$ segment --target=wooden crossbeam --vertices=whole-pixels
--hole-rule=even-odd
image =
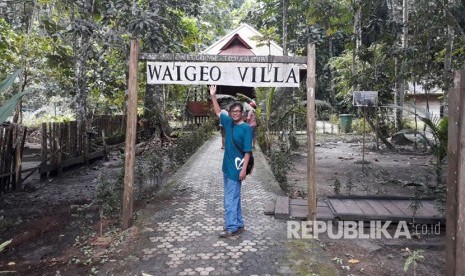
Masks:
[[[307,64],[307,56],[245,56],[223,55],[195,55],[191,54],[169,53],[159,54],[161,53],[139,53],[139,60],[155,61],[190,62],[223,62],[246,63],[280,63],[303,64]]]

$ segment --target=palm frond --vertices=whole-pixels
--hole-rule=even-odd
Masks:
[[[0,93],[1,93],[8,88],[14,83],[14,81],[17,77],[22,71],[22,69],[18,69],[12,74],[0,83]]]
[[[238,93],[236,94],[238,99],[241,100],[249,102],[253,101],[254,100],[249,97],[241,93]]]
[[[415,105],[411,103],[406,103],[402,106],[397,105],[393,104],[389,104],[385,106],[391,108],[395,109],[399,109],[418,116],[423,118],[427,118],[431,119],[435,117],[432,113],[427,110],[426,109],[419,106]]]
[[[11,238],[10,240],[8,240],[4,242],[1,244],[0,245],[0,252],[1,252],[12,242]]]
[[[29,90],[25,90],[21,92],[14,95],[8,100],[0,106],[0,123],[6,121],[11,115],[23,96],[31,91]],[[11,86],[14,82],[14,81],[20,73],[21,73],[22,69],[19,69],[16,71],[3,81],[0,84],[0,93],[2,92]]]
[[[216,94],[217,99],[230,99],[237,100],[237,98],[231,95],[223,94]]]

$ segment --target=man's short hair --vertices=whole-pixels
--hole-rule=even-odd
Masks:
[[[234,102],[234,103],[230,105],[229,110],[230,113],[231,111],[231,110],[237,106],[240,107],[241,112],[243,112],[244,109],[242,104],[239,102]]]

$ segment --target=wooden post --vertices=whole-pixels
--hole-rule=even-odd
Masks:
[[[16,176],[15,183],[15,190],[17,191],[21,191],[22,189],[21,176],[22,176],[21,172],[22,166],[22,158],[23,150],[27,133],[27,129],[28,128],[24,127],[21,134],[22,135],[20,140],[19,141],[20,130],[19,126],[17,132],[18,138],[18,142],[16,146],[16,150],[15,157],[16,160],[15,165],[15,178]]]
[[[449,115],[448,120],[448,151],[447,155],[448,163],[448,171],[446,212],[446,260],[445,271],[447,276],[452,276],[465,275],[465,232],[462,230],[465,225],[465,71],[456,72],[454,83],[454,87],[449,91],[448,100]]]
[[[3,188],[3,178],[1,175],[5,174],[4,173],[4,168],[3,166],[5,162],[4,159],[4,148],[5,142],[4,137],[5,129],[4,127],[0,125],[0,191],[0,195],[3,194],[4,189]]]
[[[78,126],[77,121],[73,121],[71,122],[72,140],[72,156],[75,157],[80,156],[80,152],[78,150],[78,145],[79,141],[78,140],[79,138],[77,134],[78,134]]]
[[[308,44],[307,49],[307,120],[307,170],[308,192],[308,208],[307,221],[316,221],[316,205],[315,164],[315,102],[316,74],[315,67],[316,65],[315,44]]]
[[[65,152],[67,156],[68,157],[64,159],[68,159],[72,158],[71,151],[71,135],[70,126],[70,122],[68,121],[69,122],[65,122],[64,129],[64,139],[65,147],[64,152]]]
[[[13,151],[14,137],[14,127],[15,126],[11,125],[8,127],[7,138],[7,159],[7,172],[11,175],[6,178],[7,181],[6,186],[6,192],[8,192],[12,191],[12,187],[11,187],[13,179],[11,176],[14,172],[14,168],[13,163],[11,157],[12,156],[14,155]]]
[[[55,157],[53,154],[55,151],[54,142],[54,138],[53,123],[49,122],[48,125],[49,132],[48,130],[49,137],[49,141],[50,157],[50,163],[54,165],[56,164],[55,161]],[[51,176],[51,174],[49,171],[49,176]]]
[[[42,123],[41,127],[42,135],[41,155],[41,160],[44,165],[46,164],[47,156],[47,125],[46,123]],[[47,174],[45,173],[41,173],[40,176],[40,181],[45,181],[46,177],[47,179]]]
[[[134,168],[135,160],[135,144],[136,138],[137,116],[137,81],[138,59],[139,45],[137,39],[132,39],[131,44],[129,62],[128,96],[127,99],[127,122],[125,148],[125,165],[124,188],[123,200],[122,221],[122,225],[123,229],[127,229],[132,224],[133,203]]]
[[[103,127],[101,131],[102,135],[101,134],[103,147],[104,160],[108,161],[108,155],[106,142],[105,127]]]
[[[56,123],[57,127],[57,132],[56,130],[57,137],[56,135],[57,142],[57,146],[59,149],[57,153],[57,176],[60,177],[62,176],[63,169],[62,165],[63,149],[63,142],[62,135],[63,123]]]
[[[88,129],[88,125],[87,121],[83,121],[81,126],[82,126],[81,130],[82,138],[82,150],[84,162],[87,165],[89,165],[89,144]]]

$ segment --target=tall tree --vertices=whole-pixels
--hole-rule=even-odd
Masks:
[[[283,6],[282,4],[283,12],[282,28],[283,32],[282,35],[282,39],[283,55],[286,56],[288,55],[287,46],[287,38],[288,34],[287,30],[288,22],[287,23],[288,17],[288,9],[289,1],[287,0],[283,0]]]

